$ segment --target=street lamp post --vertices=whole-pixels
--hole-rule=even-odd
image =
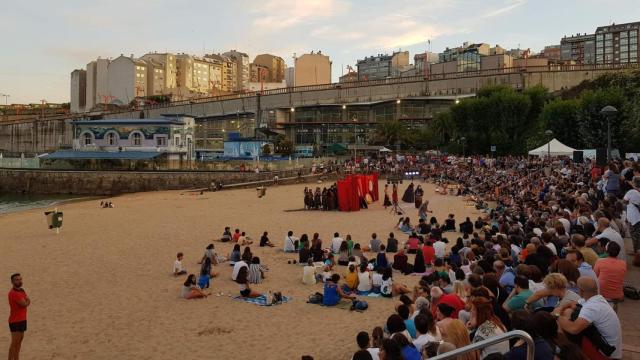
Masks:
[[[601,109],[600,114],[601,114],[606,117],[607,123],[607,163],[610,162],[611,158],[611,138],[610,123],[610,119],[611,117],[616,115],[618,111],[615,107],[608,105]]]
[[[357,141],[357,124],[356,126],[357,121],[357,117],[354,117],[352,120],[354,127],[354,141],[353,145],[354,149],[354,162],[356,161],[357,153],[356,147]]]

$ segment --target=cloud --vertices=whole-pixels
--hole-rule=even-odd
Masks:
[[[303,1],[277,0],[267,0],[260,3],[253,11],[256,17],[253,22],[254,25],[264,31],[277,31],[286,29],[305,22],[312,22],[319,19],[324,19],[334,17],[347,12],[350,7],[350,3],[343,0],[307,0]]]
[[[507,13],[517,8],[526,4],[528,0],[509,0],[505,6],[488,12],[482,15],[481,14],[481,18],[485,19],[493,17]]]

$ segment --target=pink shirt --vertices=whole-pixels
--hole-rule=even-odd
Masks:
[[[407,242],[408,249],[415,250],[417,250],[419,246],[419,241],[417,238],[411,237],[410,237]]]
[[[616,258],[608,257],[607,258],[599,259],[596,263],[594,269],[599,281],[600,289],[600,294],[607,299],[624,299],[624,294],[623,289],[624,283],[624,279],[627,269],[627,265],[625,261]]]

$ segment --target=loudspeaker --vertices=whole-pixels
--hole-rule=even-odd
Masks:
[[[605,148],[597,148],[596,151],[596,164],[599,166],[603,166],[607,165],[607,149]]]
[[[583,151],[573,151],[573,162],[577,164],[578,163],[582,163],[584,160],[583,155]]]

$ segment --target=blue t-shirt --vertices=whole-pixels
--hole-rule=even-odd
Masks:
[[[506,268],[504,272],[499,280],[499,284],[504,287],[508,294],[512,291],[515,286],[514,282],[515,278],[515,274],[512,268]]]
[[[537,338],[534,343],[535,347],[534,360],[554,360],[554,352],[551,346],[548,342],[541,338]],[[507,360],[523,360],[527,359],[527,347],[526,343],[519,346],[514,347],[504,355]]]
[[[408,319],[403,321],[407,330],[413,339],[416,339],[417,336],[416,331],[415,324],[413,319]],[[410,340],[412,339],[407,339]]]
[[[334,284],[328,282],[324,284],[323,305],[328,306],[333,306],[337,305],[340,299],[337,288],[337,284]]]
[[[420,353],[415,347],[408,345],[406,345],[402,350],[402,354],[403,360],[421,360],[422,358]]]

